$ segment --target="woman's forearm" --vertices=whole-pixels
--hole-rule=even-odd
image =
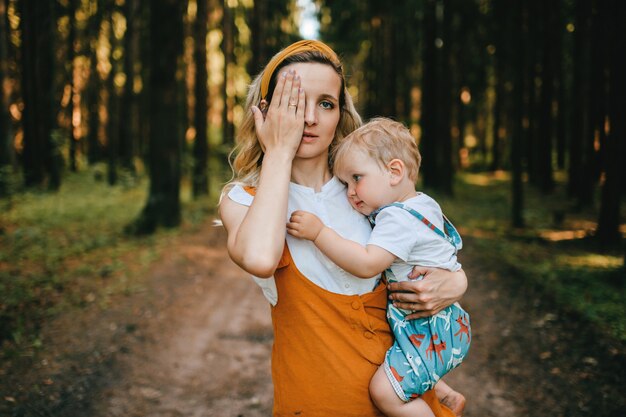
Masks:
[[[237,216],[225,225],[229,234],[228,247],[231,258],[245,270],[259,277],[268,277],[272,275],[280,259],[283,250],[285,239],[285,225],[287,214],[287,207],[289,183],[291,174],[292,155],[285,152],[273,152],[265,154],[260,174],[259,184],[253,201],[251,205],[242,216]],[[223,219],[229,217],[222,215]]]

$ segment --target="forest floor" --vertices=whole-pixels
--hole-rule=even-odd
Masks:
[[[153,264],[143,282],[141,291],[118,295],[106,309],[95,303],[61,314],[41,328],[42,348],[33,355],[15,358],[0,368],[0,416],[151,416],[162,417],[185,416],[254,417],[271,415],[272,399],[270,364],[272,333],[268,304],[250,278],[230,261],[225,249],[223,230],[206,225],[196,231],[177,236],[163,256]],[[486,269],[476,261],[479,257],[468,237],[460,259],[470,279],[470,287],[462,303],[472,316],[473,338],[471,351],[465,363],[445,379],[467,397],[466,417],[515,416],[622,416],[626,401],[623,390],[626,385],[626,355],[622,345],[575,317],[557,311],[547,298],[527,288],[510,270]]]

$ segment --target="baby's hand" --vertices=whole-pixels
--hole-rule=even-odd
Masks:
[[[324,227],[324,225],[316,215],[305,211],[298,210],[293,212],[287,225],[287,232],[291,235],[295,237],[306,239],[311,241],[315,241],[321,231]]]

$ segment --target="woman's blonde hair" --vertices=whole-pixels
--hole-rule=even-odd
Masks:
[[[236,136],[236,144],[229,157],[229,161],[233,172],[233,179],[223,187],[221,198],[235,185],[257,187],[263,156],[263,152],[256,134],[254,119],[251,109],[253,105],[259,106],[261,99],[261,84],[265,69],[257,75],[249,87],[243,118]],[[351,97],[346,87],[344,71],[340,62],[334,61],[319,51],[310,50],[287,56],[275,69],[272,74],[267,97],[271,99],[276,83],[276,77],[282,67],[295,63],[319,63],[331,66],[341,79],[341,85],[339,101],[340,117],[330,149],[339,141],[361,125],[361,119],[355,108]]]

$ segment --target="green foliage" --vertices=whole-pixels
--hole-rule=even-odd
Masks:
[[[11,206],[0,213],[0,293],[2,297],[0,304],[0,342],[34,347],[38,345],[38,329],[43,321],[68,307],[81,307],[96,302],[106,309],[110,297],[117,294],[129,294],[140,288],[141,273],[158,257],[167,243],[179,230],[160,231],[154,235],[140,238],[127,237],[123,232],[123,227],[137,217],[146,200],[146,181],[138,180],[139,187],[125,181],[123,186],[110,187],[103,181],[94,181],[94,172],[68,175],[58,193],[26,193],[13,195]],[[187,187],[183,187],[182,198],[186,222],[183,227],[197,226],[213,212],[215,198],[204,198],[192,202]]]
[[[619,248],[601,248],[590,236],[596,220],[592,209],[588,212],[567,213],[563,222],[554,226],[554,211],[567,209],[567,199],[557,192],[554,196],[546,197],[527,187],[525,218],[528,227],[523,230],[515,230],[510,227],[509,199],[510,183],[507,177],[495,177],[488,174],[463,174],[456,185],[457,194],[455,198],[442,197],[439,201],[445,213],[459,229],[465,240],[466,246],[460,253],[461,263],[465,257],[486,270],[493,271],[502,279],[514,280],[515,285],[531,286],[542,293],[561,310],[573,313],[621,341],[626,342],[626,285],[623,254]]]

